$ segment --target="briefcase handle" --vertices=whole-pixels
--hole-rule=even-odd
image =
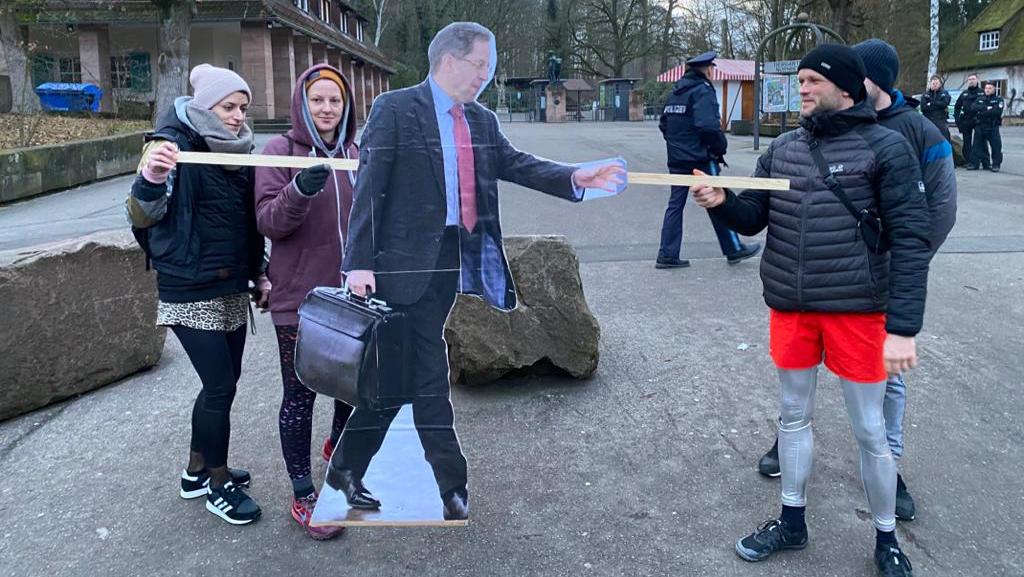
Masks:
[[[378,310],[384,313],[389,313],[393,311],[384,300],[373,298],[373,293],[367,293],[366,297],[353,292],[347,285],[338,289],[338,295],[342,297],[362,304],[373,310]]]

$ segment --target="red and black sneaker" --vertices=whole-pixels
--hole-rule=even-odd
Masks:
[[[311,517],[317,501],[318,495],[314,492],[307,496],[299,499],[293,499],[291,509],[291,515],[293,519],[301,525],[312,539],[321,541],[331,539],[344,533],[344,527],[315,527],[310,525]]]

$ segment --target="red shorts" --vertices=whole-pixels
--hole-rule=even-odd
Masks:
[[[773,309],[770,313],[770,354],[775,364],[781,369],[802,370],[816,366],[821,363],[823,356],[825,365],[835,374],[846,380],[865,383],[876,383],[887,379],[883,352],[886,335],[884,313],[843,313],[778,311]]]

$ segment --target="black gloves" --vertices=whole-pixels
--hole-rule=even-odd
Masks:
[[[331,172],[330,166],[326,164],[322,164],[303,169],[295,178],[296,187],[300,193],[306,196],[312,196],[322,190]]]

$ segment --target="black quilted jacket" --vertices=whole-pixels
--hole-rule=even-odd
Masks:
[[[929,258],[930,217],[918,160],[903,136],[877,124],[874,110],[865,102],[845,110],[821,114],[801,120],[801,128],[777,138],[760,158],[754,176],[791,179],[790,191],[747,190],[738,195],[728,192],[726,202],[712,210],[730,227],[742,234],[753,235],[767,227],[767,240],[761,266],[765,302],[773,309],[789,311],[854,312],[887,312],[887,332],[905,336],[915,336],[921,328],[925,304]],[[825,185],[807,144],[813,136],[819,140],[824,157],[853,203],[859,208],[874,207],[880,214],[892,248],[887,254],[873,255],[859,236],[855,219]]]

